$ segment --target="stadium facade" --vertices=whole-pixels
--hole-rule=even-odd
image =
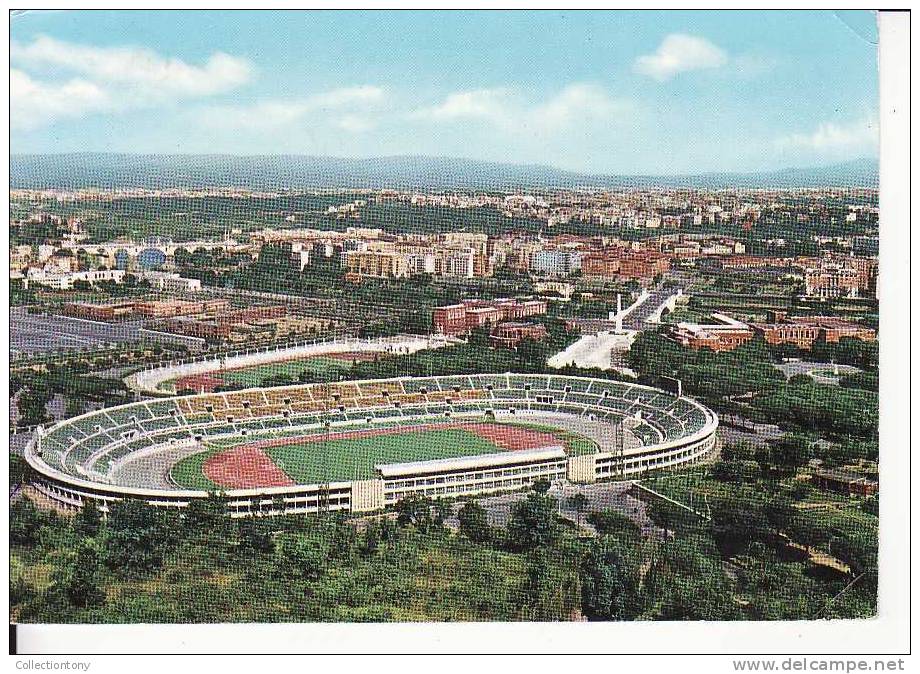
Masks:
[[[654,388],[610,380],[541,374],[475,374],[467,375],[372,380],[262,388],[147,400],[84,414],[38,430],[24,454],[35,473],[33,487],[65,509],[78,509],[89,499],[105,510],[114,501],[133,497],[161,507],[180,508],[208,496],[208,491],[183,489],[170,480],[169,469],[176,457],[202,451],[204,442],[244,442],[248,438],[350,429],[373,429],[396,423],[429,423],[487,418],[517,423],[533,420],[567,429],[582,429],[595,440],[596,452],[569,452],[561,445],[439,459],[374,465],[373,475],[331,482],[225,490],[231,516],[328,511],[368,512],[382,509],[412,494],[441,498],[488,495],[527,488],[538,480],[590,483],[600,480],[626,480],[653,471],[699,462],[715,448],[718,420],[715,414],[697,401]]]

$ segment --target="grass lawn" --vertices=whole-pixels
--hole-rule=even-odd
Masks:
[[[220,486],[213,482],[204,475],[202,468],[205,461],[219,451],[224,450],[224,446],[214,445],[205,450],[184,458],[177,462],[170,470],[170,477],[180,488],[200,490],[221,490]]]
[[[352,367],[352,363],[341,359],[321,357],[283,361],[223,372],[219,375],[226,383],[243,385],[247,387],[253,387],[260,386],[265,380],[283,375],[297,379],[302,373],[307,372],[314,374],[326,374],[344,372]]]
[[[761,480],[739,484],[720,481],[711,475],[707,467],[693,467],[641,480],[642,484],[663,495],[695,508],[705,508],[706,503],[713,505],[720,501],[740,500],[753,507],[762,507],[783,490],[789,489],[796,482],[792,477],[781,480]],[[823,528],[837,528],[844,531],[857,528],[869,531],[878,528],[878,517],[861,509],[861,500],[818,489],[812,489],[806,498],[795,503],[801,514]]]
[[[459,457],[500,452],[500,448],[489,441],[471,432],[461,429],[420,431],[362,438],[339,439],[327,442],[295,443],[270,447],[265,450],[272,458],[295,482],[305,484],[373,478],[375,464],[395,463]]]

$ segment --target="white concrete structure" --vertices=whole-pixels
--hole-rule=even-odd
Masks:
[[[604,370],[614,369],[612,353],[617,352],[628,351],[638,333],[634,331],[624,331],[619,334],[612,332],[602,332],[591,335],[584,335],[574,343],[548,359],[547,364],[551,367],[557,369],[572,365],[584,368],[596,368]]]

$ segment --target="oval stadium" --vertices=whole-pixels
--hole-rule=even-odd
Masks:
[[[540,480],[586,483],[634,478],[648,472],[700,461],[715,447],[717,415],[694,400],[665,391],[626,382],[545,374],[475,374],[306,384],[158,398],[91,412],[38,430],[24,454],[36,474],[34,487],[63,508],[78,509],[89,499],[105,510],[108,502],[133,497],[162,507],[183,507],[216,491],[225,495],[231,516],[328,511],[368,512],[383,509],[410,495],[446,498],[489,495],[523,489]]]

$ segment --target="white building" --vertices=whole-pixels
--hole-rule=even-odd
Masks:
[[[182,277],[177,273],[149,271],[139,273],[139,278],[148,281],[153,289],[163,292],[171,293],[192,292],[201,292],[201,280]]]
[[[24,284],[26,288],[32,283],[58,290],[67,290],[72,289],[75,282],[80,281],[91,283],[111,281],[122,283],[126,274],[125,270],[102,270],[69,272],[65,273],[57,272],[50,272],[43,269],[33,268],[26,273]]]
[[[545,249],[534,252],[530,261],[530,268],[533,273],[551,276],[568,276],[573,272],[581,269],[581,254],[575,251],[554,249]]]

